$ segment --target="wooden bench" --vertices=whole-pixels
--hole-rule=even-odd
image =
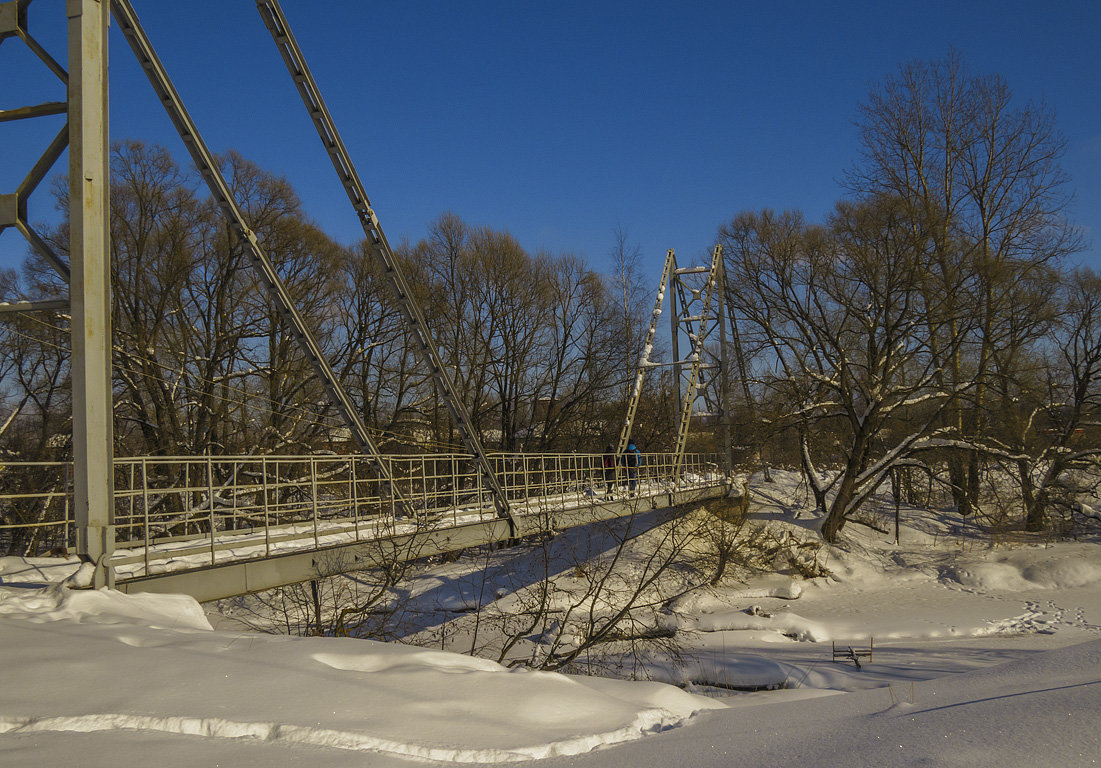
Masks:
[[[857,647],[850,645],[846,645],[839,648],[834,640],[831,644],[832,646],[832,660],[835,662],[839,660],[848,661],[852,661],[858,669],[862,669],[861,659],[866,659],[868,663],[872,663],[874,650],[874,638],[869,637],[869,642],[867,647]]]

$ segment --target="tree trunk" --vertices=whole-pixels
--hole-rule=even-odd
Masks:
[[[856,487],[856,472],[850,467],[846,467],[845,475],[841,480],[837,494],[821,527],[822,538],[829,543],[836,543],[839,534],[845,524],[850,505],[855,495]]]
[[[845,517],[842,512],[843,508],[835,503],[834,507],[830,511],[823,523],[821,527],[821,535],[824,540],[829,543],[836,543],[838,536],[844,525],[845,521]]]
[[[800,435],[801,447],[800,457],[803,471],[815,500],[816,511],[821,515],[826,513],[826,497],[825,490],[821,487],[815,470],[810,458],[806,435],[805,433]]]
[[[953,501],[959,514],[965,517],[970,516],[974,510],[966,486],[967,470],[963,462],[959,457],[954,456],[948,460],[949,481]]]
[[[1038,532],[1044,529],[1046,521],[1045,509],[1046,505],[1046,491],[1042,490],[1037,494],[1025,502],[1026,511],[1025,530],[1031,532]]]
[[[1022,504],[1026,520],[1026,529],[1033,530],[1030,526],[1038,515],[1042,519],[1042,512],[1037,508],[1034,486],[1027,460],[1019,458],[1016,462],[1020,480]]]
[[[314,610],[315,626],[315,632],[316,636],[324,636],[324,628],[322,618],[322,611],[321,604],[320,589],[318,580],[311,580],[310,583]]]

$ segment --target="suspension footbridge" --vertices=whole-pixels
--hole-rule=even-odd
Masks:
[[[361,455],[334,456],[144,457],[115,459],[115,549],[104,558],[116,588],[124,591],[178,592],[209,600],[250,593],[355,570],[496,543],[502,543],[721,496],[727,489],[716,455],[681,455],[679,477],[674,477],[675,454],[643,454],[637,472],[605,467],[602,454],[489,454],[514,517],[502,519],[469,454],[387,455],[388,480],[379,478],[372,457]],[[0,504],[23,506],[39,518],[22,526],[0,526],[0,534],[29,533],[25,546],[36,551],[63,551],[74,538],[71,490],[71,464],[56,462],[0,464],[6,487],[22,490],[0,494]]]
[[[238,202],[128,0],[68,0],[68,69],[51,56],[33,35],[27,21],[31,0],[0,1],[0,42],[18,38],[67,88],[67,100],[0,111],[0,123],[66,114],[67,122],[13,193],[0,194],[0,229],[15,228],[69,287],[69,297],[0,304],[0,312],[65,314],[71,335],[72,462],[0,463],[0,502],[12,513],[0,521],[0,533],[9,550],[72,549],[93,568],[92,585],[135,590],[182,591],[205,600],[256,591],[382,563],[554,532],[559,529],[722,495],[730,470],[729,431],[723,409],[726,385],[723,342],[714,355],[704,342],[715,328],[724,340],[721,250],[716,246],[710,266],[681,268],[670,250],[614,456],[621,455],[629,441],[645,369],[671,364],[677,403],[675,450],[644,456],[638,467],[608,468],[605,455],[488,452],[413,294],[401,261],[395,257],[340,134],[277,0],[257,0],[256,6],[365,234],[367,251],[404,322],[410,344],[445,410],[463,452],[412,456],[383,454],[362,418],[362,406],[350,397]],[[113,430],[107,40],[108,20],[114,18],[235,238],[251,261],[255,275],[358,449],[356,455],[114,457]],[[67,259],[27,221],[26,201],[67,148],[69,155],[69,241]],[[719,456],[687,454],[686,439],[697,401],[702,398],[719,425]],[[671,291],[673,362],[661,363],[650,358],[665,291]],[[688,355],[680,360],[678,339],[688,338]]]

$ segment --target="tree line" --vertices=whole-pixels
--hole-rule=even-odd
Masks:
[[[744,211],[719,229],[728,276],[727,297],[742,384],[733,394],[743,439],[801,467],[824,519],[822,535],[830,541],[884,483],[913,485],[915,474],[942,488],[962,515],[980,512],[992,492],[1009,487],[1016,518],[1035,531],[1056,518],[1098,517],[1086,500],[1097,484],[1101,437],[1096,418],[1101,351],[1101,277],[1087,269],[1072,269],[1067,258],[1082,248],[1081,234],[1067,220],[1067,177],[1058,164],[1066,146],[1046,105],[1017,105],[1001,77],[970,74],[957,54],[941,60],[908,64],[873,88],[858,117],[861,156],[845,176],[847,195],[822,224],[809,223],[799,211]]]
[[[287,325],[265,295],[242,248],[210,199],[198,193],[197,174],[180,166],[164,147],[123,140],[112,149],[111,242],[116,454],[123,455],[286,453],[353,449]],[[641,324],[648,287],[640,281],[637,256],[621,237],[618,274],[602,275],[579,256],[526,251],[510,233],[469,224],[452,212],[431,223],[424,239],[397,248],[446,366],[486,445],[496,450],[598,451],[618,433],[626,389],[643,334],[622,331]],[[224,171],[246,215],[291,293],[383,450],[401,452],[464,450],[427,372],[417,363],[402,316],[392,304],[365,242],[343,247],[310,222],[290,184],[231,151],[223,159]],[[70,407],[67,315],[6,315],[0,325],[0,369],[8,414],[0,440],[10,456],[28,459],[66,456]],[[33,255],[20,270],[0,274],[5,299],[65,295],[68,287]],[[671,430],[667,418],[642,429],[648,439],[659,440]],[[67,227],[50,232],[52,247],[67,253]],[[61,179],[53,187],[59,208],[67,210],[67,188]],[[647,390],[650,401],[661,395],[656,385]]]

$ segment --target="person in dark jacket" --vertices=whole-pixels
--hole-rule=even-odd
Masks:
[[[641,452],[633,440],[628,442],[627,448],[623,456],[623,463],[627,470],[628,484],[628,491],[634,493],[638,482],[639,468],[641,461]]]
[[[603,475],[606,487],[606,495],[610,497],[616,482],[616,456],[613,448],[610,444],[605,446],[604,452],[602,458]]]

